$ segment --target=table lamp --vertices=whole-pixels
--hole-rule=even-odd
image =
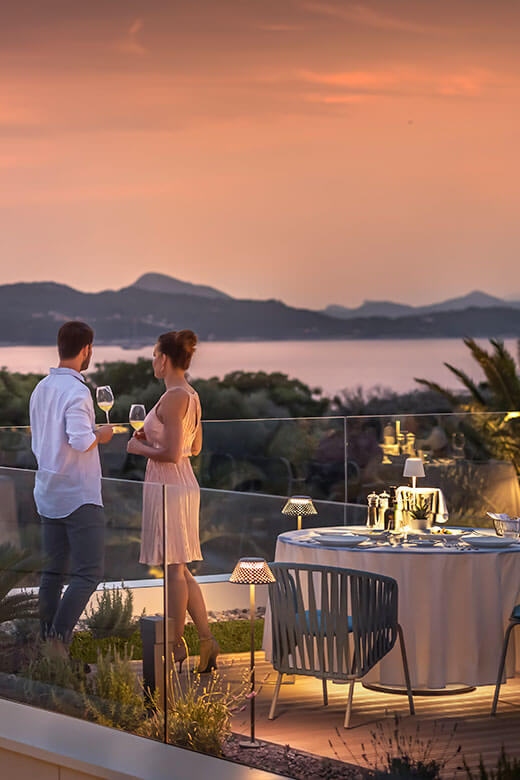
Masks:
[[[302,515],[314,515],[318,513],[314,506],[312,500],[309,496],[294,496],[289,498],[282,510],[282,513],[291,516],[297,516],[297,530],[301,530],[302,524]]]
[[[251,646],[250,667],[251,679],[250,712],[251,723],[250,740],[246,740],[239,743],[241,747],[253,748],[261,746],[255,738],[255,637],[254,632],[255,610],[255,585],[273,583],[275,579],[266,561],[261,558],[250,557],[239,559],[229,580],[233,584],[250,584],[250,611],[251,633]]]
[[[404,467],[403,476],[412,478],[412,487],[415,491],[416,485],[416,479],[419,477],[425,477],[425,473],[424,466],[423,462],[421,458],[410,457],[406,459]]]

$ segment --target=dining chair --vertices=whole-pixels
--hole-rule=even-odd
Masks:
[[[402,628],[398,622],[398,583],[391,577],[348,569],[318,565],[278,562],[269,564],[276,581],[268,586],[272,624],[272,664],[278,674],[268,719],[274,719],[283,674],[312,676],[322,680],[324,706],[328,703],[327,680],[350,682],[344,725],[349,729],[355,681],[361,679],[392,649],[398,637],[410,712],[415,713]]]
[[[491,715],[496,715],[499,693],[502,681],[507,654],[508,645],[511,633],[515,626],[520,625],[520,603],[514,607],[510,617],[508,626],[505,633],[500,662],[499,666]]]

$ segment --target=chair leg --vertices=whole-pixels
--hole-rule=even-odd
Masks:
[[[351,679],[350,683],[346,711],[344,723],[344,728],[347,729],[350,727],[350,721],[352,709],[353,696],[354,690],[355,679]]]
[[[397,628],[401,651],[404,675],[408,698],[410,715],[415,715],[415,710],[411,686],[408,663],[407,658],[404,637],[401,625],[398,623]]]
[[[275,712],[277,704],[279,693],[283,675],[282,673],[278,673],[277,679],[269,713],[268,718],[269,720],[273,720],[275,716]]]
[[[508,644],[512,630],[517,623],[513,622],[508,626],[505,634],[501,657],[498,672],[493,703],[491,713],[492,716],[496,715],[499,693],[502,681],[507,654]]]
[[[322,679],[323,694],[323,702],[324,706],[328,706],[328,703],[327,680],[326,679]]]

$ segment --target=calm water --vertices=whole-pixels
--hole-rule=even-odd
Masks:
[[[200,344],[192,365],[192,376],[203,378],[222,375],[233,370],[253,371],[258,370],[284,372],[315,387],[321,387],[327,395],[333,394],[344,388],[384,386],[400,392],[415,388],[414,377],[423,377],[453,388],[457,384],[442,363],[448,362],[468,372],[474,378],[480,377],[467,348],[459,339],[433,339],[429,340],[314,341],[246,342],[208,342]],[[51,365],[56,365],[56,350],[52,347],[0,347],[0,364],[12,371],[45,373]],[[135,361],[139,356],[150,357],[152,348],[129,350],[114,346],[99,346],[94,349],[95,362],[122,360]],[[506,340],[507,348],[517,357],[516,340]]]

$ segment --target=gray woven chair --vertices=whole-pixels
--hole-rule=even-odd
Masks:
[[[390,577],[348,569],[315,565],[284,563],[269,564],[277,581],[268,586],[272,620],[272,662],[278,676],[268,719],[274,719],[283,674],[296,674],[315,677],[323,680],[323,702],[327,706],[327,680],[350,682],[344,726],[349,727],[355,681],[364,677],[392,648],[399,637],[403,668],[411,715],[415,714],[402,628],[398,622],[398,584]]]
[[[499,666],[495,691],[492,707],[491,714],[495,716],[498,702],[500,687],[501,687],[510,636],[515,626],[520,625],[520,603],[514,607],[514,608],[510,617],[508,628],[506,629]]]

